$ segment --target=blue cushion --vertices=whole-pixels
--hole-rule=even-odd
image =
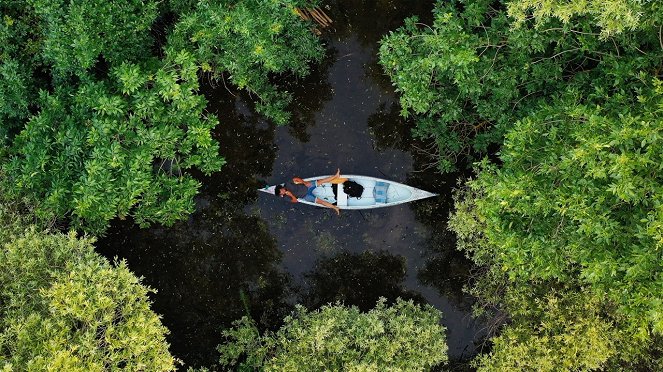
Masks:
[[[378,181],[375,185],[373,192],[374,197],[376,203],[386,203],[387,201],[387,191],[389,184],[387,183]]]

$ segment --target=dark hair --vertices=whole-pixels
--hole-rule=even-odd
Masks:
[[[280,190],[286,187],[283,186],[285,185],[280,185],[282,184],[275,186],[275,195],[277,196],[281,196],[280,194]]]

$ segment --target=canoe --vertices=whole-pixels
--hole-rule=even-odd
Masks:
[[[355,210],[377,208],[392,206],[426,198],[437,196],[437,194],[429,192],[403,184],[396,182],[373,177],[357,175],[344,175],[340,176],[361,184],[364,188],[361,198],[350,197],[343,192],[343,186],[339,185],[337,191],[337,196],[334,195],[331,183],[326,183],[317,187],[313,193],[316,197],[337,205],[341,209]],[[274,190],[275,186],[266,186],[258,191],[274,194]],[[319,176],[303,179],[307,181],[312,181],[329,177],[330,176]],[[301,203],[318,206],[322,205],[300,199],[297,200]]]

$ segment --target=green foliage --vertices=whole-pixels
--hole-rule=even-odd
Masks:
[[[0,255],[0,366],[5,370],[43,370],[98,371],[112,369],[143,370],[174,370],[175,361],[168,351],[168,345],[165,341],[166,328],[162,326],[159,317],[150,310],[147,296],[152,290],[142,285],[121,261],[115,268],[94,252],[91,239],[77,239],[75,235],[47,234],[28,229],[24,235],[4,240]]]
[[[589,97],[602,105],[582,104],[575,93],[547,105],[517,123],[508,134],[500,156],[503,162],[501,167],[483,163],[478,178],[468,183],[469,188],[456,203],[457,211],[451,218],[450,227],[458,233],[461,248],[487,270],[473,290],[488,304],[500,307],[514,317],[514,323],[495,341],[495,354],[480,361],[487,369],[510,365],[517,369],[516,359],[534,369],[567,369],[566,360],[576,360],[573,368],[594,368],[613,363],[637,363],[650,358],[652,366],[659,362],[647,355],[648,350],[658,348],[663,325],[659,315],[663,310],[659,294],[663,292],[663,257],[661,253],[663,220],[663,178],[660,171],[663,158],[663,84],[655,78],[649,85],[631,94],[618,94],[607,98],[600,95]],[[551,292],[561,282],[566,289],[560,300],[569,313],[555,312],[550,301]],[[608,332],[615,335],[616,344],[598,344],[594,335]],[[582,358],[573,354],[583,350],[577,346],[592,344],[606,356],[586,352]],[[545,324],[566,324],[562,329],[553,329]],[[567,350],[560,356],[549,355],[553,350]],[[613,323],[619,331],[609,331],[606,327]],[[591,302],[592,309],[581,307]]]
[[[275,333],[268,333],[261,336],[251,320],[245,317],[235,323],[235,327],[223,332],[230,342],[219,346],[221,365],[238,367],[241,371],[262,368],[266,370],[345,371],[424,370],[447,361],[447,349],[443,327],[439,325],[441,314],[429,305],[421,306],[398,299],[394,306],[386,306],[383,298],[369,313],[362,313],[355,307],[345,307],[339,304],[325,306],[311,313],[299,305],[293,315],[285,319],[285,324]]]
[[[300,20],[293,9],[297,6],[307,5],[307,2],[292,0],[267,1],[259,0],[232,1],[232,6],[224,2],[201,0],[196,5],[195,10],[182,15],[168,41],[170,46],[192,50],[202,66],[203,70],[213,72],[215,77],[222,79],[228,78],[237,87],[256,94],[259,100],[256,109],[279,124],[288,123],[289,115],[285,110],[291,99],[289,92],[279,92],[269,81],[269,75],[290,72],[301,77],[308,74],[308,64],[312,61],[319,61],[323,54],[322,48],[310,30],[310,25]]]
[[[663,177],[660,172],[663,161],[663,92],[660,81],[655,80],[652,89],[641,93],[638,104],[619,94],[607,100],[603,107],[580,105],[572,99],[547,107],[519,122],[508,135],[501,155],[504,165],[501,169],[486,169],[476,181],[486,192],[477,202],[486,224],[485,232],[490,243],[502,253],[497,259],[513,280],[557,279],[564,280],[576,275],[599,294],[605,294],[636,322],[645,334],[650,327],[657,333],[663,332],[663,323],[657,314],[663,310],[655,294],[663,292],[663,283],[655,278],[663,269],[661,257],[663,217],[659,212],[663,199]]]
[[[490,253],[489,244],[484,233],[487,226],[478,218],[477,201],[483,194],[481,189],[477,187],[471,188],[472,184],[470,181],[466,187],[455,190],[453,195],[455,211],[449,216],[448,229],[456,233],[457,241],[456,245],[458,250],[465,251],[474,261],[477,265],[485,265],[493,261],[493,255]]]
[[[218,153],[218,145],[211,137],[211,130],[217,123],[215,118],[201,116],[207,101],[198,94],[197,66],[191,55],[185,51],[169,52],[163,65],[152,71],[139,65],[125,63],[111,70],[112,81],[83,83],[76,91],[61,90],[51,94],[42,92],[40,113],[30,119],[26,127],[15,140],[11,161],[6,167],[9,180],[19,192],[33,198],[38,216],[49,220],[70,214],[74,226],[97,232],[101,232],[116,215],[122,218],[130,214],[142,225],[157,222],[169,225],[193,211],[193,199],[199,184],[183,171],[196,166],[207,174],[219,169],[223,162]]]
[[[26,226],[30,224],[29,218],[28,217],[31,211],[19,201],[13,200],[6,195],[6,192],[0,189],[0,244],[7,242],[14,237],[22,234]],[[0,169],[0,179],[4,179],[5,175]]]
[[[37,89],[45,86],[33,74],[40,67],[39,52],[41,45],[41,39],[39,21],[34,12],[30,11],[30,7],[17,1],[5,1],[0,4],[0,11],[2,15],[0,22],[0,145],[7,141],[13,130],[23,124],[30,114],[29,110],[30,104],[37,96]]]
[[[458,245],[479,267],[470,292],[479,298],[478,312],[511,322],[494,340],[492,354],[480,357],[477,366],[484,370],[579,370],[608,368],[661,369],[662,306],[661,253],[663,217],[661,211],[663,148],[663,92],[659,76],[663,57],[660,2],[571,2],[515,0],[505,4],[508,11],[492,3],[462,1],[436,4],[434,24],[429,28],[409,19],[405,27],[383,39],[380,60],[400,92],[403,114],[417,116],[417,135],[431,137],[440,150],[440,168],[446,171],[459,155],[482,152],[486,144],[504,137],[497,165],[485,160],[477,165],[478,176],[456,195],[456,209],[448,224],[458,237]]]
[[[497,371],[553,371],[596,370],[605,365],[606,361],[616,353],[618,333],[609,322],[600,316],[600,301],[584,295],[573,293],[562,293],[560,294],[549,294],[540,300],[535,301],[532,309],[528,309],[527,316],[520,317],[518,321],[506,328],[500,336],[492,338],[493,347],[489,354],[480,355],[474,362],[480,372]]]
[[[549,18],[541,18],[535,26],[527,22],[515,29],[505,10],[495,9],[493,1],[491,0],[438,2],[434,10],[434,22],[430,26],[419,23],[416,17],[406,20],[405,26],[383,38],[380,49],[380,63],[401,95],[402,116],[414,115],[417,120],[416,136],[429,139],[438,149],[440,171],[453,170],[459,161],[486,151],[490,143],[500,143],[503,135],[516,121],[532,112],[541,104],[561,95],[570,85],[579,91],[603,90],[603,94],[610,94],[621,89],[624,84],[638,84],[637,76],[640,72],[653,70],[660,66],[661,49],[657,26],[644,26],[637,32],[619,35],[609,39],[600,38],[600,29],[588,18],[577,19],[572,24]]]
[[[535,0],[512,0],[507,3],[509,15],[515,18],[515,25],[523,25],[530,16],[539,21],[554,17],[566,24],[572,23],[576,17],[588,16],[600,28],[602,37],[606,37],[626,31],[636,29],[643,26],[660,25],[662,8],[659,1],[645,1],[623,0],[599,1],[595,0],[583,1]]]
[[[9,59],[0,65],[0,94],[2,98],[2,104],[0,107],[0,115],[5,118],[9,119],[26,118],[28,115],[28,96],[26,77],[19,65],[18,61]]]
[[[31,0],[26,2],[6,1],[0,4],[3,15],[0,26],[0,162],[9,177],[3,184],[15,198],[27,197],[41,220],[71,220],[73,227],[96,233],[102,232],[112,218],[132,216],[142,227],[154,222],[169,225],[193,211],[193,199],[200,184],[188,174],[195,168],[206,174],[219,170],[223,163],[218,154],[219,145],[210,135],[218,120],[205,114],[206,100],[199,92],[198,81],[200,73],[228,79],[237,86],[259,96],[257,109],[281,124],[287,121],[286,107],[291,97],[270,82],[270,77],[290,73],[303,77],[308,71],[308,63],[321,57],[322,49],[309,27],[294,11],[294,7],[309,4],[303,1],[266,1],[250,0],[217,2],[188,0],[165,2],[135,0],[115,2],[93,0],[57,1]]]
[[[52,72],[55,78],[66,78],[68,74],[85,75],[101,57],[115,66],[125,62],[135,62],[144,58],[146,49],[150,49],[151,43],[150,29],[157,16],[157,2],[140,0],[117,1],[87,0],[70,1],[60,0],[31,0],[30,3],[43,23],[44,42],[43,49],[43,57],[52,67]]]

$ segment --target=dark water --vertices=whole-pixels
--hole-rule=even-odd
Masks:
[[[432,305],[443,311],[451,360],[464,361],[476,353],[478,326],[470,316],[472,299],[461,293],[471,264],[455,250],[453,238],[446,230],[446,221],[451,203],[450,193],[458,174],[443,176],[430,167],[432,159],[421,150],[427,142],[410,138],[411,123],[399,118],[397,100],[390,83],[377,64],[378,40],[387,32],[400,26],[405,17],[416,14],[429,21],[432,3],[405,1],[340,1],[329,4],[328,14],[333,18],[335,28],[323,34],[328,50],[326,59],[308,78],[283,82],[295,93],[292,125],[277,128],[252,112],[250,98],[213,81],[204,89],[212,110],[222,122],[215,133],[228,163],[222,171],[209,177],[199,177],[203,183],[194,215],[170,228],[137,229],[130,221],[118,221],[97,245],[104,255],[127,259],[130,268],[159,293],[153,296],[154,310],[163,316],[163,322],[170,330],[171,352],[188,366],[212,366],[218,358],[215,348],[222,340],[219,330],[249,312],[261,327],[275,329],[296,302],[312,308],[337,300],[369,310],[381,296],[391,300],[401,297]],[[399,206],[361,212],[345,210],[338,218],[332,211],[294,203],[255,191],[256,187],[283,181],[294,176],[307,177],[334,173],[338,166],[343,172],[391,179],[442,194],[435,198]]]

